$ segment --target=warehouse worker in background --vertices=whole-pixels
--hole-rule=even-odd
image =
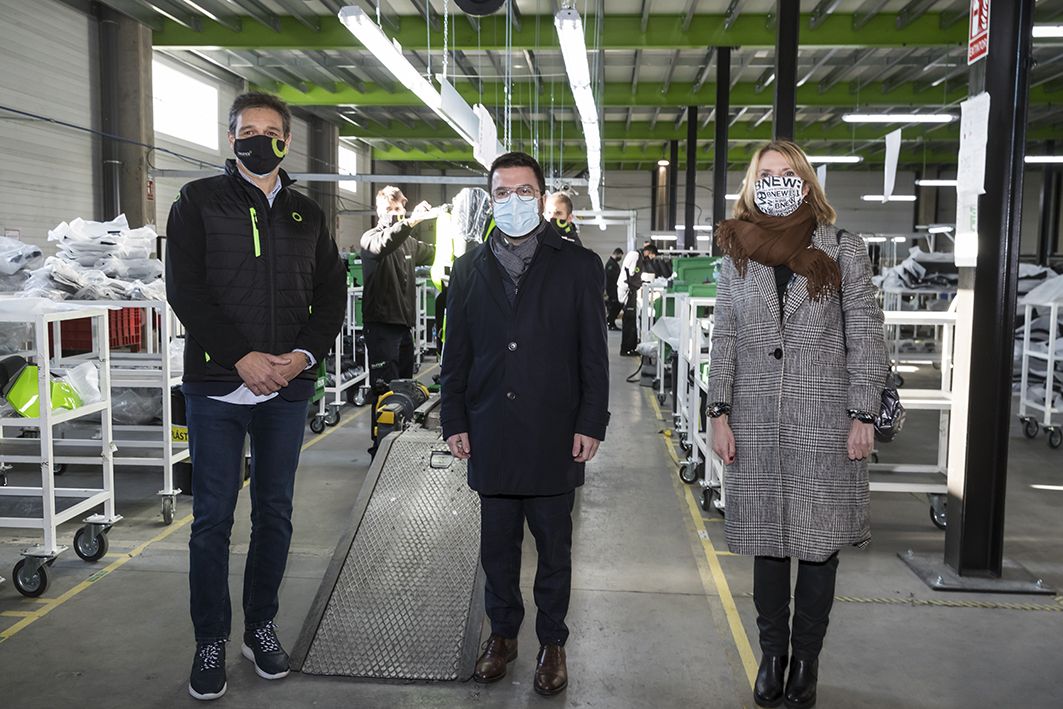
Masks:
[[[528,155],[514,151],[497,157],[488,175],[495,225],[486,242],[476,245],[455,263],[448,291],[447,334],[441,367],[441,425],[450,451],[456,458],[468,461],[468,482],[481,498],[481,562],[486,575],[485,604],[492,632],[475,667],[474,680],[485,684],[504,678],[508,663],[517,657],[517,636],[525,613],[520,589],[521,551],[525,520],[535,539],[539,559],[533,594],[537,608],[536,631],[540,645],[532,687],[542,696],[563,692],[568,682],[565,649],[571,580],[572,512],[576,489],[584,483],[584,465],[594,457],[608,425],[608,353],[603,301],[604,271],[596,254],[564,239],[552,223],[541,218],[545,182],[540,164]]]
[[[376,196],[377,225],[363,234],[360,241],[364,280],[363,318],[365,325],[365,339],[370,365],[370,383],[377,398],[387,392],[390,380],[413,378],[415,357],[413,331],[417,322],[416,281],[415,267],[432,264],[435,252],[435,236],[430,230],[436,222],[421,223],[431,207],[427,202],[421,202],[410,215],[405,214],[407,199],[399,188],[388,185],[379,190]],[[370,452],[375,454],[375,443]]]
[[[228,139],[237,159],[228,159],[225,174],[186,183],[171,208],[167,228],[166,288],[169,303],[187,331],[183,382],[193,475],[193,519],[190,541],[190,605],[197,646],[188,689],[197,700],[217,699],[226,692],[225,645],[230,635],[229,546],[234,514],[243,479],[244,437],[251,438],[251,534],[243,582],[244,635],[241,651],[264,679],[279,679],[289,674],[289,660],[276,634],[274,621],[292,533],[291,517],[294,480],[307,419],[308,403],[315,390],[315,364],[328,352],[343,322],[346,304],[345,272],[321,207],[290,187],[293,181],[279,167],[291,144],[291,113],[284,102],[269,94],[249,93],[237,97],[230,110]]]
[[[623,302],[619,299],[618,288],[618,279],[620,275],[621,268],[620,264],[624,256],[624,251],[617,247],[605,264],[607,314],[606,318],[608,329],[613,332],[619,330],[615,322],[623,307]]]
[[[563,192],[555,192],[547,198],[544,209],[544,218],[553,223],[553,225],[564,238],[574,241],[578,245],[582,246],[578,228],[573,220],[574,207],[570,197]]]

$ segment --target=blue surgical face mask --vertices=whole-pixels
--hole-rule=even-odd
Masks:
[[[517,238],[525,236],[538,226],[541,219],[538,200],[534,199],[525,201],[513,193],[504,201],[493,200],[493,215],[496,224],[506,235]]]

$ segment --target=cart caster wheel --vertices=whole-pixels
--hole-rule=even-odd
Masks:
[[[74,539],[74,550],[78,557],[87,562],[94,562],[99,560],[105,556],[109,546],[106,534],[102,533],[96,535],[95,538],[91,538],[89,527],[82,527],[76,533]]]
[[[46,590],[48,586],[48,576],[45,566],[38,567],[36,571],[31,574],[26,570],[27,560],[22,558],[14,567],[12,580],[16,589],[21,595],[32,598],[40,597]]]
[[[355,394],[352,403],[357,407],[365,406],[369,400],[369,390],[364,387],[360,387]]]
[[[176,509],[176,501],[171,497],[162,498],[161,510],[163,521],[165,525],[170,525],[174,521]]]
[[[698,470],[696,465],[689,461],[680,464],[678,472],[680,480],[687,484],[693,484],[697,479]]]
[[[1039,432],[1039,425],[1037,421],[1032,419],[1025,419],[1023,430],[1025,436],[1030,439],[1035,438]]]
[[[1061,444],[1063,444],[1063,429],[1056,428],[1051,430],[1048,437],[1048,444],[1051,448],[1056,449],[1060,448]]]
[[[715,508],[714,502],[717,496],[716,491],[710,487],[702,489],[701,504],[701,508],[707,512],[712,512]]]
[[[327,426],[332,427],[336,426],[340,420],[340,414],[337,409],[333,409],[324,417],[324,422]]]
[[[663,405],[666,402],[667,398],[667,394],[657,394],[656,397],[659,405]]]
[[[929,510],[931,520],[935,527],[944,531],[947,527],[947,501],[943,495],[936,496],[931,496],[931,502]]]
[[[310,421],[310,429],[313,433],[318,434],[322,433],[325,428],[325,421],[323,417],[315,417]]]
[[[66,468],[65,464],[57,464],[53,466],[53,475],[61,475],[66,472]]]

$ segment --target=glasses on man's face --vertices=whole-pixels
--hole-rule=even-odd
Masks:
[[[508,200],[512,194],[516,194],[521,201],[530,201],[536,199],[540,193],[536,188],[527,184],[514,187],[497,187],[492,190],[492,195],[495,202],[504,202]]]

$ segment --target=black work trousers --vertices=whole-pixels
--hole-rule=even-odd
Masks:
[[[637,297],[635,293],[630,293],[627,299],[623,306],[623,311],[621,341],[620,350],[621,354],[625,354],[634,350],[639,345],[638,322],[638,310]]]
[[[761,649],[765,656],[787,656],[792,644],[793,658],[805,660],[816,660],[821,652],[828,625],[834,597],[838,557],[836,552],[828,561],[820,563],[800,561],[794,593],[794,610],[791,634],[790,611],[790,558],[756,556],[754,562],[754,594]]]
[[[607,307],[607,325],[611,327],[616,327],[616,319],[620,314],[623,309],[623,305],[616,297],[611,295],[608,300]]]
[[[524,606],[520,588],[521,556],[525,519],[536,543],[538,562],[534,585],[534,598],[537,609],[536,632],[541,645],[564,645],[569,633],[565,620],[570,600],[571,580],[572,512],[575,496],[573,492],[554,496],[481,496],[481,561],[486,576],[485,605],[493,633],[508,638],[516,638],[524,616]]]
[[[379,323],[365,323],[365,340],[370,366],[370,383],[376,395],[387,392],[387,385],[394,379],[412,379],[414,368],[414,346],[411,328],[403,325]]]

